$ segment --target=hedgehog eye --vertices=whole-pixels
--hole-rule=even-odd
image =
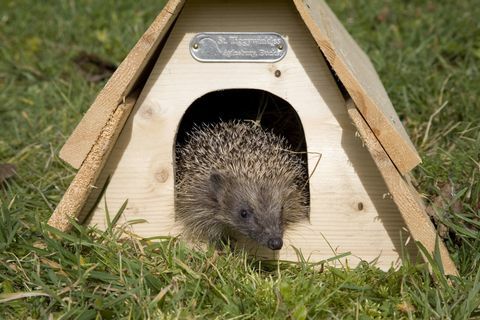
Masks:
[[[245,209],[241,209],[240,212],[240,216],[243,218],[247,218],[248,216],[248,211]]]

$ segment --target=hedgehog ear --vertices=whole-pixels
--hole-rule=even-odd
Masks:
[[[226,176],[218,171],[215,170],[211,172],[209,181],[210,185],[210,189],[217,199],[218,201],[218,197],[222,192],[225,188],[226,180]]]

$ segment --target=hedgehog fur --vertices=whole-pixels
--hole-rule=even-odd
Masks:
[[[230,121],[194,127],[187,135],[186,143],[176,147],[176,185],[175,206],[176,218],[183,226],[184,234],[191,239],[199,240],[211,243],[217,243],[235,233],[239,233],[273,250],[279,250],[283,244],[283,235],[286,228],[293,224],[308,218],[305,187],[307,176],[304,163],[298,155],[291,150],[285,139],[267,130],[262,129],[258,123],[251,121]]]

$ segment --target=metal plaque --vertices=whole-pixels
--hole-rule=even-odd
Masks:
[[[287,44],[280,34],[269,32],[237,32],[233,33],[225,32],[206,32],[196,34],[190,43],[190,54],[197,60],[203,62],[275,62],[281,60],[285,55],[287,51]]]

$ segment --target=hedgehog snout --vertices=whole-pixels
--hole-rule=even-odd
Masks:
[[[282,238],[278,237],[274,237],[276,238],[270,238],[267,242],[268,247],[272,250],[279,250],[281,249],[283,245],[283,241]]]

